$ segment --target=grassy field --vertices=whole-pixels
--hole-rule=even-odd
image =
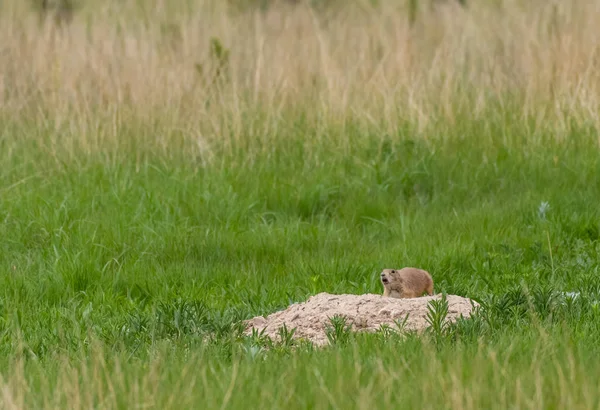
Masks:
[[[69,24],[58,25],[28,3],[11,0],[1,4],[0,127],[0,409],[266,408],[600,409],[600,271],[600,152],[599,2],[520,1],[506,0],[459,5],[382,1],[377,5],[362,1],[244,7],[238,2],[135,0],[79,3]],[[384,332],[350,337],[324,349],[241,336],[239,321],[285,308],[318,293],[382,293],[378,275],[382,268],[418,266],[432,272],[437,291],[473,298],[486,307],[472,319],[420,336]]]

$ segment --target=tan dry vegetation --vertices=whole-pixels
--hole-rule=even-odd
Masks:
[[[165,394],[161,387],[168,375],[160,369],[165,363],[160,360],[150,360],[146,366],[139,368],[129,367],[126,361],[116,358],[106,360],[104,351],[94,351],[89,359],[75,360],[64,357],[57,358],[56,377],[40,373],[36,384],[32,385],[26,373],[36,374],[40,369],[33,365],[25,369],[24,359],[15,359],[11,364],[14,371],[6,380],[0,375],[0,409],[17,410],[32,408],[58,409],[65,408],[79,409],[99,408],[108,409],[125,407],[156,408],[172,408],[174,402],[190,407],[191,392],[199,385],[199,375],[206,379],[207,369],[194,369],[191,364],[182,367],[179,381],[173,386],[176,390]],[[31,395],[32,390],[36,390],[36,395]],[[189,398],[183,399],[182,394]]]
[[[198,1],[194,6],[182,1],[153,0],[141,3],[133,1],[85,2],[69,26],[59,30],[50,23],[42,24],[27,2],[12,0],[3,3],[0,32],[4,40],[0,65],[0,92],[3,115],[13,121],[36,121],[48,130],[62,133],[62,143],[93,150],[117,142],[121,129],[135,122],[148,128],[141,136],[166,144],[173,132],[201,150],[214,143],[227,146],[241,138],[279,138],[286,119],[295,119],[302,112],[318,132],[321,127],[343,126],[349,122],[381,132],[391,132],[408,121],[425,136],[433,123],[440,119],[450,124],[461,116],[484,119],[491,109],[516,104],[518,110],[509,112],[534,118],[542,128],[552,127],[560,138],[569,121],[598,126],[600,84],[598,46],[599,1],[474,2],[466,10],[453,3],[421,9],[416,26],[409,26],[406,8],[390,1],[375,9],[360,2],[322,15],[304,5],[280,4],[265,12],[231,13],[222,2]],[[200,64],[206,73],[215,68],[210,49],[211,38],[217,38],[229,51],[228,79],[217,88],[205,83],[197,70]]]
[[[571,348],[561,348],[554,355],[543,342],[534,348],[525,364],[514,361],[518,354],[517,345],[511,345],[500,351],[481,344],[473,351],[459,352],[445,360],[434,354],[416,357],[411,360],[398,359],[388,350],[371,362],[362,360],[358,350],[354,350],[346,361],[338,357],[322,359],[337,371],[337,378],[326,380],[319,376],[326,371],[322,363],[307,361],[307,357],[288,358],[285,367],[277,367],[279,379],[295,408],[298,402],[310,392],[316,396],[321,407],[331,401],[347,399],[352,408],[367,409],[375,405],[398,407],[398,389],[406,386],[407,380],[419,382],[418,389],[408,388],[401,391],[407,395],[401,401],[412,400],[421,397],[421,407],[428,409],[440,408],[465,409],[493,408],[542,409],[553,403],[560,408],[588,409],[597,407],[597,379],[588,375],[585,363]],[[176,370],[168,371],[173,362],[161,357],[152,358],[144,365],[116,357],[106,360],[106,351],[94,350],[89,359],[56,358],[56,369],[49,375],[40,374],[36,364],[31,364],[26,371],[24,359],[14,359],[11,364],[13,370],[8,379],[0,378],[0,408],[8,410],[37,409],[189,408],[201,406],[205,408],[243,408],[249,399],[246,395],[235,394],[237,388],[251,393],[253,401],[259,398],[263,404],[278,403],[275,392],[255,375],[266,369],[260,360],[251,363],[235,359],[231,365],[219,367],[201,352],[192,353]],[[423,352],[433,352],[434,347],[425,341]],[[310,365],[308,388],[303,369]],[[356,386],[352,394],[348,395],[347,385]],[[28,371],[37,376],[39,380],[28,378]],[[354,367],[343,366],[350,359]],[[316,394],[329,389],[329,395]],[[368,372],[368,383],[361,380]]]

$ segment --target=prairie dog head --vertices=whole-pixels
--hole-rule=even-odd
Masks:
[[[400,274],[398,270],[394,269],[385,269],[381,272],[380,279],[384,287],[388,287],[392,283],[398,283],[402,282],[402,279]]]

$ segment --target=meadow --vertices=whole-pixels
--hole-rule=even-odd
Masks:
[[[0,409],[264,408],[313,409],[417,408],[422,409],[600,409],[600,240],[600,140],[599,1],[504,0],[468,2],[323,1],[301,2],[174,0],[79,2],[69,14],[16,0],[1,3],[0,104]],[[484,307],[473,318],[420,335],[382,331],[374,334],[342,335],[327,348],[241,335],[240,320],[277,311],[317,293],[381,293],[380,269],[416,265],[432,273],[437,291],[472,298]]]

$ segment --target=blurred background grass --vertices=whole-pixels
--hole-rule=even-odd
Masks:
[[[4,408],[155,407],[243,407],[252,402],[273,408],[358,408],[409,403],[419,407],[597,408],[596,371],[589,359],[597,354],[599,225],[598,214],[598,82],[597,2],[500,1],[463,4],[459,2],[331,2],[93,1],[70,3],[2,2],[0,32],[4,40],[0,70],[0,350],[4,356],[0,402]],[[265,351],[263,341],[239,337],[238,320],[269,313],[318,293],[381,293],[377,275],[382,268],[413,265],[430,270],[438,291],[472,297],[488,307],[484,315],[426,339],[365,336],[323,352],[285,346]],[[579,292],[579,298],[565,300],[561,292]]]

